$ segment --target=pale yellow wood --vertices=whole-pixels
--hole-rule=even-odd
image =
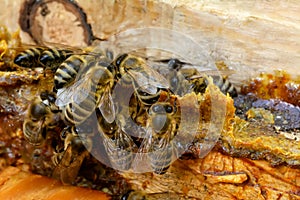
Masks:
[[[232,68],[237,71],[238,77],[232,77],[235,79],[244,79],[254,75],[258,71],[264,71],[276,69],[285,69],[293,74],[299,75],[298,69],[300,46],[300,2],[295,0],[291,1],[280,0],[270,1],[259,1],[245,0],[241,1],[181,0],[173,0],[145,1],[133,0],[127,1],[99,0],[78,0],[79,4],[83,7],[86,13],[96,35],[102,37],[109,37],[115,34],[132,28],[149,27],[160,27],[179,32],[188,37],[192,37],[202,48],[197,51],[201,51],[204,55],[208,55],[213,60],[222,60]],[[7,25],[10,29],[15,30],[18,26],[18,14],[22,0],[10,1],[4,0],[0,9],[1,14],[0,19],[1,23]],[[22,37],[25,41],[29,41],[27,34],[22,33]],[[182,48],[183,44],[178,40],[178,48]],[[58,28],[58,36],[63,37]]]

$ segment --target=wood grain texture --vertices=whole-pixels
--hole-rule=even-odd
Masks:
[[[276,69],[284,69],[294,75],[299,75],[298,66],[299,60],[300,44],[300,3],[296,1],[253,1],[249,0],[241,1],[213,1],[209,0],[195,1],[171,0],[148,1],[132,0],[128,1],[96,0],[78,0],[79,4],[84,10],[96,36],[106,38],[116,35],[116,39],[132,47],[141,43],[146,46],[151,44],[146,41],[153,41],[174,48],[174,55],[184,51],[191,54],[180,55],[188,60],[199,53],[205,59],[213,61],[223,61],[231,68],[237,73],[230,78],[234,81],[239,82],[253,76],[260,71],[268,71]],[[255,199],[299,199],[299,169],[293,169],[286,167],[271,168],[266,162],[241,159],[225,156],[217,152],[211,152],[204,160],[176,162],[171,168],[171,172],[161,177],[150,174],[124,174],[133,185],[133,189],[143,189],[150,193],[168,192],[170,184],[174,191],[196,198],[216,197],[226,199]],[[30,188],[31,183],[54,188],[59,185],[59,193],[49,193],[49,199],[57,199],[61,196],[84,194],[77,191],[77,188],[66,188],[55,181],[46,179],[39,176],[29,175],[17,171],[11,174],[2,174],[0,180],[0,197],[6,197],[10,195],[24,195],[24,197],[35,197],[37,191],[45,191],[42,187]],[[0,23],[6,25],[12,31],[18,30],[19,10],[24,0],[9,1],[5,0],[0,8]],[[76,45],[77,41],[66,37],[66,30],[74,30],[62,23],[57,25],[56,32],[48,39],[55,42],[68,41],[70,45]],[[131,35],[122,36],[122,32],[132,29],[148,27],[161,28],[162,31],[150,32],[137,39]],[[25,188],[19,187],[19,191],[10,189],[8,183],[13,183],[15,177],[20,178]],[[164,33],[173,31],[180,34],[173,38],[173,44]],[[234,176],[211,175],[212,172],[232,172]],[[21,36],[24,42],[28,43],[32,42],[27,34],[21,31]],[[196,48],[189,50],[192,44],[185,41],[197,43]],[[178,181],[175,186],[174,181]]]
[[[232,78],[241,80],[254,75],[259,71],[269,71],[275,69],[284,69],[295,75],[299,75],[297,68],[300,59],[299,55],[300,49],[300,17],[299,13],[300,5],[299,1],[285,1],[281,0],[271,1],[211,1],[207,0],[199,1],[187,0],[189,1],[175,0],[146,1],[134,0],[127,1],[95,0],[86,1],[81,0],[77,1],[87,14],[89,20],[96,35],[100,37],[110,37],[110,36],[132,28],[151,27],[161,27],[169,30],[178,31],[188,37],[192,37],[195,42],[198,43],[200,48],[193,51],[201,51],[202,54],[210,56],[212,60],[222,60],[232,68],[237,71],[238,76]],[[0,9],[1,14],[0,21],[9,27],[13,30],[18,29],[18,11],[23,0],[15,1],[4,1]],[[63,30],[58,27],[56,41],[63,37]],[[21,33],[22,37],[26,42],[29,41],[28,35]],[[178,48],[183,48],[184,44],[177,40],[178,44]],[[70,41],[71,45],[77,42]],[[145,40],[150,39],[145,36]]]
[[[0,198],[4,200],[5,199],[42,199],[46,200],[63,199],[76,199],[80,200],[97,199],[102,200],[111,199],[105,193],[98,191],[77,187],[71,186],[63,186],[59,181],[44,177],[40,175],[36,175],[23,171],[18,168],[13,167],[9,167],[0,173]]]

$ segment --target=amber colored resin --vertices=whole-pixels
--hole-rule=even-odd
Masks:
[[[263,99],[279,99],[286,102],[299,106],[300,104],[300,79],[292,78],[287,72],[283,71],[276,71],[274,74],[264,73],[261,74],[257,77],[250,80],[249,84],[245,85],[246,86],[241,87],[241,93],[244,94],[252,93]]]

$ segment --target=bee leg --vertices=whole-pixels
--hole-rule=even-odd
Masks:
[[[42,136],[45,141],[47,134],[47,127],[43,127],[42,132]]]

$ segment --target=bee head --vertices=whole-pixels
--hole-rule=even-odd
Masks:
[[[179,60],[175,58],[173,58],[169,60],[168,63],[168,67],[172,70],[178,70],[182,68],[182,62]]]
[[[155,103],[157,104],[153,104],[150,108],[150,114],[171,114],[173,111],[174,110],[172,106],[168,104],[167,104]]]
[[[41,102],[33,102],[30,107],[29,110],[29,112],[33,121],[39,121],[39,120],[43,119],[48,112],[48,111],[45,104]]]
[[[172,106],[166,103],[162,104],[160,103],[156,103],[150,107],[149,114],[151,117],[151,125],[153,129],[156,133],[163,133],[167,131],[169,127],[171,119],[170,118],[170,114],[172,114],[174,110]]]

